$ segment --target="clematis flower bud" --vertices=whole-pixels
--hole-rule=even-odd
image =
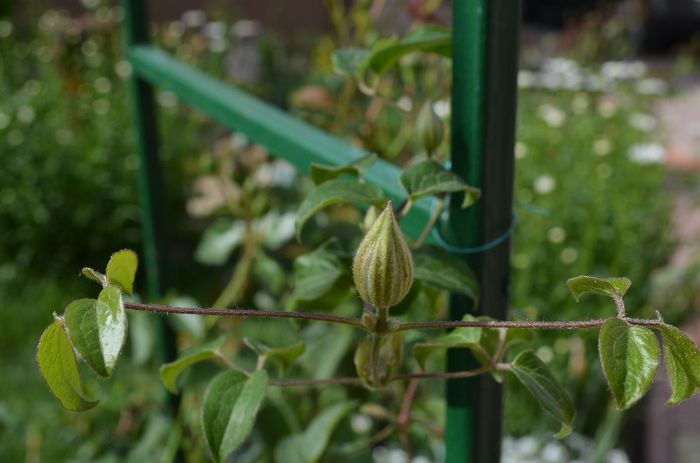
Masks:
[[[386,207],[373,223],[360,244],[355,255],[353,265],[353,277],[356,288],[362,300],[376,309],[387,309],[400,303],[410,290],[413,280],[413,263],[411,253],[400,229],[392,208],[390,200]]]
[[[434,112],[431,101],[427,101],[423,106],[419,112],[416,121],[416,133],[420,142],[429,154],[439,147],[442,142],[444,135],[444,131],[443,122],[438,115]]]

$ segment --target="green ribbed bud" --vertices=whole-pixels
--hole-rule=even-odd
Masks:
[[[398,304],[406,296],[410,289],[413,281],[413,264],[411,252],[406,243],[393,212],[390,200],[386,207],[376,219],[368,231],[357,249],[353,264],[353,277],[356,288],[362,300],[376,309],[387,309]]]
[[[429,99],[423,106],[419,112],[416,121],[416,133],[420,141],[427,153],[431,153],[441,145],[444,135],[444,131],[443,122],[434,111],[432,106],[432,102]]]

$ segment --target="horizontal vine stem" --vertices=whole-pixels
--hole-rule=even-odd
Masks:
[[[162,305],[125,302],[124,306],[126,309],[169,314],[190,314],[212,316],[247,318],[282,318],[319,321],[348,325],[365,328],[360,319],[310,312],[272,311],[266,310],[244,309],[229,309],[197,308],[186,308],[166,306]]]
[[[402,323],[398,326],[397,330],[401,331],[405,330],[424,329],[446,329],[464,327],[499,328],[522,328],[529,329],[562,330],[599,328],[609,319],[593,319],[595,320],[577,321],[500,321],[496,320],[492,321],[434,321],[424,322]],[[623,320],[633,325],[644,326],[658,326],[663,323],[658,320],[627,318],[623,318]]]

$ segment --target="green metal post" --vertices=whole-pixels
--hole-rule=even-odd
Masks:
[[[469,183],[482,188],[482,198],[475,206],[465,211],[460,209],[458,199],[451,202],[447,235],[455,244],[467,247],[477,247],[498,237],[508,230],[513,219],[512,208],[516,99],[517,61],[519,44],[520,0],[453,0],[453,78],[452,101],[452,169]],[[452,380],[447,383],[446,463],[494,463],[500,461],[502,400],[502,387],[488,375],[471,379]],[[507,314],[509,299],[509,240],[485,252],[471,255],[468,259],[480,282],[482,294],[477,313],[503,319]],[[449,351],[448,356],[448,371],[476,368],[475,360],[461,351]],[[458,319],[470,311],[469,301],[453,295],[450,302],[451,319]]]

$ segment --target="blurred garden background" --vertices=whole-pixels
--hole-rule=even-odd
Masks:
[[[115,249],[141,249],[136,153],[129,85],[131,69],[123,54],[122,11],[118,3],[102,0],[4,1],[0,12],[0,462],[209,461],[199,427],[200,385],[212,375],[207,366],[196,367],[186,380],[190,387],[174,417],[158,381],[159,340],[154,316],[129,313],[128,354],[111,382],[88,379],[87,388],[100,391],[101,407],[79,415],[61,409],[42,382],[33,357],[41,331],[70,300],[94,289],[79,274],[83,266],[101,267]],[[698,2],[660,13],[643,0],[558,2],[525,2],[520,55],[515,210],[519,220],[512,241],[512,314],[523,318],[568,320],[604,317],[611,308],[597,299],[576,305],[564,282],[574,275],[628,276],[634,282],[626,303],[631,317],[653,317],[656,311],[700,340],[700,44]],[[351,78],[335,73],[330,54],[339,48],[370,45],[381,37],[404,34],[417,24],[449,24],[449,2],[437,0],[338,0],[165,2],[152,0],[153,41],[183,60],[390,161],[404,165],[416,158],[419,148],[412,126],[421,102],[429,100],[439,118],[449,121],[450,61],[434,55],[409,55],[384,78],[381,97],[365,95]],[[358,309],[344,294],[298,292],[295,280],[313,260],[292,261],[329,235],[341,236],[362,217],[352,208],[335,208],[315,223],[302,245],[294,239],[295,210],[312,183],[289,165],[184,105],[168,91],[158,91],[171,267],[166,302],[174,305],[295,309],[298,305],[348,314]],[[538,332],[535,349],[574,398],[578,412],[574,433],[562,442],[551,438],[551,425],[517,385],[509,385],[506,397],[503,462],[700,462],[700,424],[689,419],[700,411],[700,398],[691,399],[684,409],[668,411],[657,405],[667,386],[659,379],[647,401],[623,414],[615,410],[597,361],[596,332]],[[298,336],[315,342],[294,368],[315,378],[351,371],[354,338],[348,331],[275,322],[211,323],[192,316],[171,317],[180,350],[225,333],[258,336],[273,345]],[[332,386],[323,390],[275,391],[268,399],[250,443],[234,455],[237,462],[273,461],[273,449],[289,435],[302,431],[321,406],[365,396]],[[364,406],[329,427],[323,461],[402,462],[409,459],[396,435],[381,436],[386,409]],[[414,406],[423,420],[411,428],[415,462],[441,461],[444,406],[442,384],[425,385]],[[423,319],[412,307],[432,304],[431,314],[443,313],[444,297],[407,301],[405,316]]]

